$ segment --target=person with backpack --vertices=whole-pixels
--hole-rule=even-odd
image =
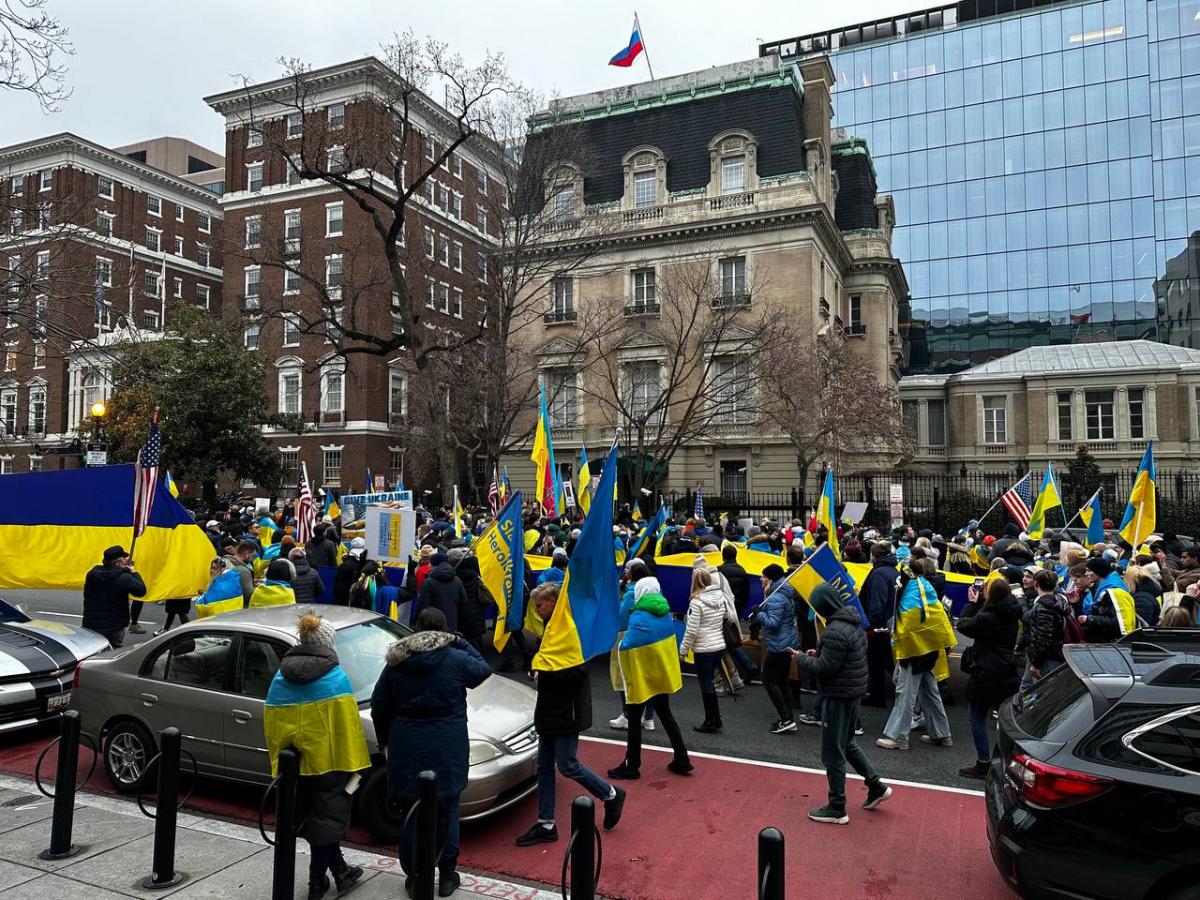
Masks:
[[[1065,596],[1057,592],[1058,580],[1053,570],[1044,569],[1036,572],[1033,578],[1036,595],[1030,618],[1026,648],[1027,668],[1021,684],[1021,690],[1025,690],[1034,682],[1062,664],[1064,660],[1062,647],[1066,643],[1079,643],[1083,641],[1082,631]]]

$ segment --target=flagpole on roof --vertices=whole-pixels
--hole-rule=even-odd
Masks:
[[[655,79],[649,58],[647,46],[644,37],[644,32],[641,27],[637,12],[635,11],[635,26],[642,44],[642,50],[649,72],[651,80]]]

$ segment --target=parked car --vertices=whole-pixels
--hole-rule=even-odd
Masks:
[[[193,756],[199,774],[257,784],[269,784],[270,772],[263,727],[263,701],[283,654],[297,642],[298,609],[294,606],[250,609],[194,621],[128,650],[111,651],[76,669],[71,707],[80,710],[82,731],[102,746],[105,769],[112,783],[121,791],[136,791],[147,777],[147,765],[156,752],[156,737],[163,728],[174,725],[183,732],[183,748]],[[461,817],[468,821],[508,807],[535,789],[537,736],[533,724],[535,693],[530,687],[493,676],[468,694],[470,761],[468,785],[461,798]],[[350,607],[322,606],[319,613],[337,630],[336,651],[357,697],[373,766],[357,793],[357,816],[379,842],[396,843],[402,823],[387,802],[386,770],[370,716],[369,701],[391,643],[410,633],[409,629],[375,613]],[[182,770],[189,771],[191,763],[185,754]]]
[[[1197,900],[1200,896],[1200,629],[1140,629],[1111,644],[1065,646],[1066,663],[1032,686],[1000,712],[998,746],[986,779],[986,805],[992,857],[1004,878],[1025,898],[1154,898],[1158,900]]]
[[[18,730],[58,716],[70,705],[72,677],[79,662],[108,648],[108,641],[93,631],[68,623],[33,619],[17,607],[0,599],[0,733]]]

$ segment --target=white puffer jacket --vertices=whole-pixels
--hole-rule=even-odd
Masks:
[[[725,651],[723,623],[727,615],[728,607],[720,584],[713,584],[692,598],[688,608],[686,630],[680,646],[680,655],[685,656],[689,650],[702,652]]]

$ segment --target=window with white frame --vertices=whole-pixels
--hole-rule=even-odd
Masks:
[[[157,216],[161,216],[162,201],[160,197],[148,194],[146,197],[147,212],[151,215]]]
[[[16,342],[9,342],[5,344],[4,355],[4,371],[9,372],[16,370],[18,357],[17,346]]]
[[[40,173],[40,191],[44,192],[52,190],[53,185],[53,170],[42,170]]]
[[[197,284],[196,289],[196,298],[197,304],[202,305],[207,309],[209,305],[210,295],[210,286],[202,284]]]
[[[461,155],[455,154],[452,157],[452,169],[455,177],[462,179],[463,169]]]
[[[578,423],[577,409],[578,391],[578,373],[568,369],[551,369],[546,374],[546,389],[548,396],[548,409],[551,426],[555,428],[575,428]]]
[[[574,319],[573,293],[574,279],[569,277],[562,277],[551,280],[551,318],[556,321],[566,321]]]
[[[52,222],[52,204],[48,203],[42,203],[37,208],[38,228],[41,230],[48,230]]]
[[[255,126],[249,126],[247,129],[247,148],[254,148],[262,146],[263,142],[263,133],[261,127]]]
[[[12,474],[14,470],[14,463],[12,455],[6,455],[0,458],[0,474]]]
[[[245,226],[245,249],[252,249],[260,247],[262,238],[262,218],[258,215],[246,217],[244,224]]]
[[[178,223],[184,223],[184,213],[185,207],[176,201],[175,206],[175,221]]]
[[[395,423],[404,421],[407,414],[407,375],[403,371],[399,371],[393,368],[389,375],[389,421]]]
[[[284,253],[293,254],[299,252],[301,248],[301,211],[297,209],[284,211]]]
[[[113,214],[97,210],[96,231],[99,236],[110,239],[113,235],[113,229],[115,217]]]
[[[34,337],[38,339],[44,339],[46,328],[48,312],[48,299],[46,295],[42,294],[35,297],[34,304],[34,315],[32,331]]]
[[[1002,395],[995,395],[982,397],[984,442],[988,444],[1006,444],[1008,440],[1007,427],[1007,398]]]
[[[342,449],[322,449],[322,478],[323,485],[337,487],[341,484]]]
[[[747,389],[750,382],[750,358],[743,354],[732,354],[717,357],[713,360],[711,369],[713,421],[722,424],[744,424],[750,422],[753,416],[752,392]]]
[[[454,241],[451,250],[451,265],[456,272],[463,272],[463,245],[459,241]]]
[[[161,247],[162,231],[148,226],[145,231],[145,246],[153,252],[161,252]]]
[[[444,314],[449,314],[450,310],[449,295],[450,296],[449,285],[445,283],[438,283],[439,310]]]
[[[23,195],[24,191],[25,175],[13,175],[11,181],[11,192],[12,196],[18,196]]]
[[[100,286],[105,287],[112,287],[114,274],[114,265],[111,259],[103,257],[96,257],[96,279]]]
[[[197,243],[197,261],[199,265],[206,268],[210,266],[211,262],[211,253],[209,245]]]
[[[342,236],[343,232],[343,202],[327,203],[325,209],[326,237],[333,237]]]
[[[17,412],[17,390],[13,388],[6,388],[0,391],[0,425],[3,429],[3,433],[8,436],[12,436],[16,434]]]
[[[46,346],[44,342],[38,342],[33,345],[33,363],[32,368],[36,370],[45,368],[46,350]]]
[[[339,421],[343,418],[345,407],[345,372],[342,366],[338,365],[329,367],[322,372],[321,379],[321,412],[324,420],[335,419]]]
[[[1115,439],[1115,414],[1114,391],[1085,391],[1086,431],[1087,441],[1110,441]]]
[[[299,479],[300,465],[297,449],[284,449],[280,451],[280,460],[284,483],[289,485],[293,485],[297,484]]]
[[[1146,436],[1145,405],[1145,388],[1129,388],[1128,393],[1128,401],[1130,440],[1144,440]]]
[[[177,257],[183,257],[184,253],[184,239],[180,236],[175,236],[173,240],[173,254]]]
[[[211,214],[204,212],[198,212],[198,231],[206,234],[211,232]]]
[[[286,135],[288,139],[292,139],[301,137],[303,133],[303,114],[299,112],[295,112],[287,115],[286,120]]]
[[[390,484],[395,484],[403,481],[404,451],[389,448],[389,460],[388,479]]]
[[[280,369],[278,379],[279,396],[278,411],[282,414],[301,414],[301,379],[302,373],[298,364],[291,364]]]
[[[342,295],[343,271],[343,258],[341,254],[333,254],[326,257],[325,262],[325,281],[327,293],[330,299],[340,299]]]
[[[340,128],[344,126],[345,122],[345,103],[334,103],[327,106],[327,122],[330,128]]]
[[[486,254],[482,252],[477,252],[476,258],[477,268],[476,274],[478,282],[486,283],[488,276],[488,260]]]
[[[91,407],[97,402],[106,398],[103,389],[103,376],[100,370],[93,368],[86,368],[81,374],[81,394],[82,402],[80,407],[83,415],[88,415]]]
[[[246,324],[243,334],[243,343],[246,350],[257,350],[259,346],[259,341],[261,334],[261,324],[256,322]]]
[[[1058,441],[1069,441],[1073,439],[1074,428],[1073,423],[1073,391],[1057,391],[1056,396],[1056,413],[1058,436]]]
[[[142,322],[142,329],[148,331],[155,331],[159,330],[160,319],[159,310],[147,310],[143,311]]]
[[[344,172],[347,168],[347,157],[344,147],[334,147],[329,149],[327,156],[327,168],[329,172],[336,173]]]
[[[462,195],[456,192],[452,192],[450,202],[449,214],[456,219],[462,219]]]
[[[173,277],[173,297],[178,299],[183,297],[183,279],[180,277]]]
[[[746,293],[746,260],[744,256],[739,256],[722,259],[720,263],[721,292],[724,297],[740,297]]]
[[[634,307],[656,307],[658,302],[656,290],[656,271],[652,268],[634,269],[631,274],[632,288],[632,299]]]
[[[745,155],[722,156],[720,164],[721,194],[733,194],[745,191],[746,159]]]
[[[43,471],[43,456],[31,455],[28,458],[30,472],[39,472]]]
[[[863,328],[862,311],[862,300],[861,295],[854,294],[849,296],[849,326],[852,333],[856,333],[861,332]]]
[[[285,159],[287,175],[286,182],[288,186],[295,186],[301,183],[302,179],[301,170],[301,165],[298,157],[291,155],[287,155]]]
[[[156,298],[161,297],[162,284],[161,283],[161,275],[159,271],[148,269],[143,272],[143,287],[144,293],[148,296]]]
[[[450,189],[445,185],[438,185],[437,204],[443,211],[448,212],[450,207]]]
[[[479,231],[486,235],[488,232],[488,217],[486,209],[477,206],[476,211],[476,226]]]
[[[300,270],[288,267],[283,270],[283,294],[290,295],[298,294],[300,290],[301,280]]]
[[[555,219],[564,220],[573,217],[575,213],[575,190],[574,185],[564,185],[555,190],[553,197],[553,215]]]
[[[10,231],[15,234],[24,230],[24,212],[19,206],[13,208],[10,212]]]
[[[244,268],[244,291],[245,307],[249,309],[258,308],[261,292],[261,268],[256,265]]]
[[[459,319],[463,319],[463,291],[458,288],[454,288],[452,292],[452,299],[451,312],[454,317]]]
[[[48,277],[50,272],[50,251],[38,251],[36,258],[36,277],[40,279],[44,279]]]
[[[261,191],[264,179],[264,167],[263,163],[259,162],[246,165],[247,175],[247,190],[253,192]]]
[[[433,161],[435,157],[435,143],[431,136],[427,135],[422,135],[422,152],[425,159],[429,161]]]
[[[293,315],[289,314],[282,317],[283,329],[283,347],[296,347],[300,346],[300,334],[301,336],[300,321]]]
[[[658,361],[627,363],[624,368],[626,384],[625,410],[630,420],[637,423],[653,420],[661,421],[662,415],[661,409],[656,409],[660,401],[662,392],[661,381],[661,365]]]
[[[482,195],[486,195],[488,192],[488,186],[489,177],[487,171],[481,168],[477,169],[477,177],[476,181],[477,187],[477,192]]]
[[[438,240],[438,258],[440,263],[444,266],[449,267],[450,263],[450,240],[444,235],[439,235]]]
[[[653,170],[636,172],[634,176],[634,206],[639,209],[657,206],[657,173]]]
[[[436,309],[436,283],[431,279],[426,278],[426,301],[425,306],[429,309]]]
[[[435,234],[431,227],[425,226],[423,229],[423,240],[426,259],[434,259],[436,250],[435,245]]]

